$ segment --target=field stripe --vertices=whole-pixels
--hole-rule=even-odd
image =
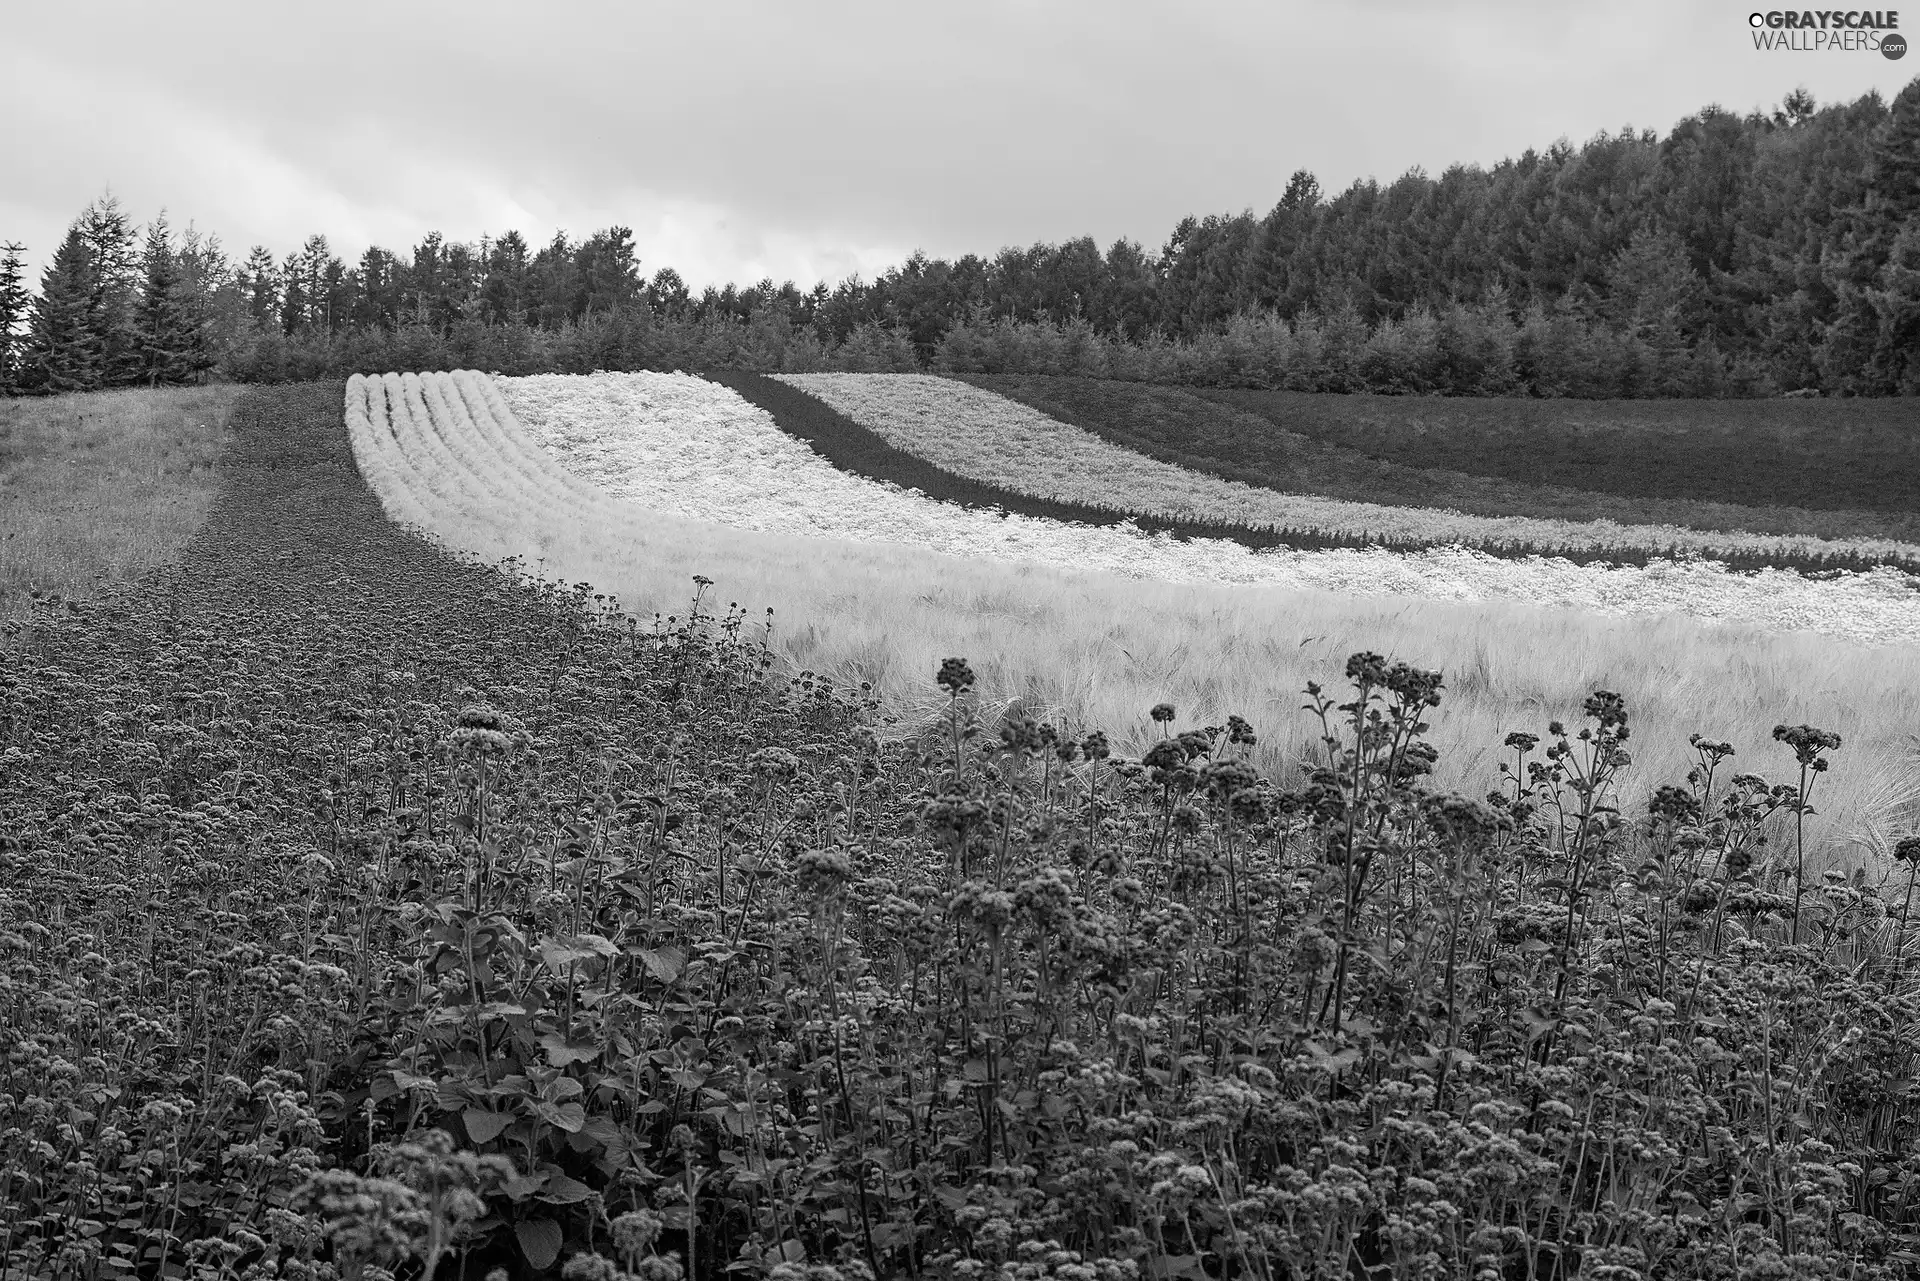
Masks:
[[[1878,539],[1837,541],[1809,536],[1706,532],[1680,526],[1481,515],[1287,492],[1158,459],[1009,397],[965,382],[928,375],[824,373],[773,375],[775,379],[808,393],[898,449],[974,482],[1041,499],[1116,509],[1151,519],[1210,525],[1209,535],[1260,545],[1227,529],[1280,530],[1286,546],[1374,544],[1401,550],[1457,545],[1499,556],[1552,555],[1578,561],[1645,564],[1651,560],[1701,556],[1744,568],[1779,567],[1816,571],[1869,569],[1882,563],[1920,569],[1920,546]]]

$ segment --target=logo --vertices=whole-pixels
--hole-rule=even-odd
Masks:
[[[1881,52],[1887,59],[1899,59],[1906,53],[1907,41],[1898,33],[1899,13],[1893,10],[1797,11],[1750,12],[1748,19],[1755,50],[1807,52],[1843,51],[1856,52]]]

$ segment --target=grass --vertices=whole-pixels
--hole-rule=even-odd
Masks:
[[[28,616],[35,597],[85,599],[97,593],[103,584],[125,584],[174,557],[203,523],[217,487],[219,458],[226,442],[226,422],[241,391],[236,385],[88,393],[41,399],[0,400],[0,618]]]
[[[1896,401],[1597,402],[1322,395],[1276,391],[1190,390],[1063,376],[967,375],[963,379],[1155,458],[1222,477],[1294,492],[1406,506],[1449,508],[1476,515],[1687,526],[1694,529],[1920,542],[1920,428],[1911,409]]]
[[[1606,617],[1506,602],[1407,601],[1265,587],[1184,585],[977,561],[899,545],[763,534],[661,515],[626,503],[536,489],[522,478],[559,470],[526,444],[509,467],[500,453],[456,481],[445,448],[421,456],[440,489],[412,516],[450,543],[490,560],[517,556],[563,582],[587,581],[641,613],[677,611],[693,574],[714,578],[721,600],[776,610],[774,646],[794,669],[811,669],[844,684],[871,683],[906,728],[930,714],[923,675],[954,651],[969,654],[986,697],[1110,732],[1120,750],[1143,751],[1156,731],[1144,710],[1168,700],[1206,722],[1242,713],[1261,729],[1260,765],[1291,781],[1316,742],[1295,715],[1303,682],[1365,647],[1444,670],[1451,686],[1448,717],[1433,730],[1447,786],[1464,786],[1492,769],[1503,736],[1568,716],[1596,684],[1621,692],[1635,707],[1637,765],[1623,784],[1635,798],[1686,768],[1692,732],[1735,743],[1741,765],[1764,755],[1772,726],[1782,721],[1827,724],[1848,741],[1810,831],[1827,863],[1884,870],[1883,854],[1920,814],[1920,652],[1670,618]]]
[[[1436,787],[1425,727],[1449,718],[1453,682],[1361,650],[1303,691],[1318,767],[1296,787],[1260,775],[1248,727],[1160,707],[1138,756],[1017,716],[980,723],[973,669],[953,656],[918,677],[941,706],[918,741],[880,741],[870,703],[776,671],[740,615],[696,600],[663,627],[440,551],[387,522],[353,464],[335,385],[259,391],[240,407],[216,505],[180,563],[100,608],[35,621],[0,673],[0,1270],[6,1281],[476,1276],[651,1281],[1131,1281],[1143,1277],[1899,1278],[1911,1275],[1920,1214],[1911,867],[1893,880],[1802,878],[1792,819],[1863,746],[1802,727],[1744,761],[1793,784],[1769,790],[1702,743],[1696,776],[1615,813],[1632,706],[1592,691],[1538,740],[1510,742],[1471,798]],[[448,503],[505,459],[499,434],[463,480],[423,475],[409,502]],[[517,483],[558,496],[565,484],[530,470]]]

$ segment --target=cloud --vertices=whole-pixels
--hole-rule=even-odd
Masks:
[[[1363,178],[1481,163],[1628,123],[1663,128],[1712,101],[1745,111],[1805,83],[1824,101],[1897,91],[1905,68],[1877,57],[1771,57],[1752,50],[1742,8],[1721,3],[1549,6],[1505,0],[1464,3],[1260,4],[978,0],[965,6],[912,6],[848,0],[445,5],[347,0],[305,11],[210,0],[186,8],[119,1],[96,6],[32,6],[12,18],[0,66],[0,116],[21,125],[0,138],[0,235],[27,239],[42,259],[75,211],[109,184],[142,217],[163,205],[240,247],[258,240],[283,253],[317,230],[349,257],[371,242],[402,249],[435,228],[458,240],[515,227],[533,241],[618,223],[631,227],[648,266],[673,265],[694,283],[870,274],[916,247],[947,256],[1082,234],[1159,244],[1183,214],[1270,207],[1294,168],[1312,168],[1331,191]]]

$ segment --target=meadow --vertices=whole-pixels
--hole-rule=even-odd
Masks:
[[[1899,741],[1914,726],[1912,649],[1635,616],[1144,580],[698,520],[612,492],[651,466],[708,513],[735,511],[724,477],[536,408],[554,388],[462,373],[255,390],[235,410],[211,509],[172,567],[21,628],[0,669],[0,1276],[26,1278],[647,1278],[1245,1278],[1908,1277],[1920,1263],[1913,894],[1920,861]],[[636,424],[672,410],[759,482],[810,466],[802,444],[685,379],[594,386]],[[1064,717],[970,647],[995,641],[1071,673],[1139,702],[1109,724]],[[1839,804],[1867,812],[1861,779],[1885,785],[1871,858],[1828,867]],[[1253,670],[1298,684],[1255,708],[1227,683]],[[956,507],[946,537],[985,537],[1017,520]],[[1114,634],[1138,643],[1131,689],[1111,687]],[[825,522],[769,487],[765,510]],[[887,519],[933,519],[902,489]]]
[[[0,400],[0,619],[28,617],[38,602],[57,608],[67,599],[91,596],[104,584],[126,584],[171,558],[201,524],[213,498],[226,421],[241,389],[230,386],[158,391],[126,390],[56,398]]]

